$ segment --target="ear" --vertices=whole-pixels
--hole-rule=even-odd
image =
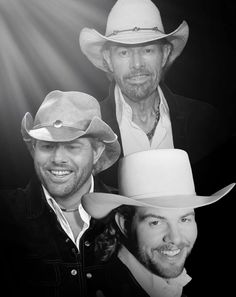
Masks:
[[[162,67],[163,67],[165,66],[171,52],[172,48],[173,47],[169,44],[164,44],[163,47],[163,52]]]
[[[35,151],[35,147],[36,141],[32,139],[28,140],[30,139],[25,139],[27,140],[24,139],[26,145],[33,159],[34,159]]]
[[[93,147],[93,158],[94,156],[93,161],[94,159],[93,164],[96,164],[99,159],[100,158],[102,154],[105,149],[105,144],[101,142],[99,142],[96,144],[97,145]]]
[[[108,68],[110,72],[113,72],[113,65],[111,59],[111,53],[109,49],[104,49],[103,52],[103,57],[105,61],[105,64],[106,62]]]
[[[125,228],[125,220],[123,216],[119,213],[116,213],[115,215],[115,219],[116,223],[118,226],[121,232],[126,236],[127,234],[127,232]]]

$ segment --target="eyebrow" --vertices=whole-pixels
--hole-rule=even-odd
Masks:
[[[140,218],[140,221],[142,221],[146,219],[151,217],[162,220],[166,220],[169,218],[162,216],[151,213],[147,213],[147,214],[142,215],[138,218]],[[189,212],[179,217],[182,218],[189,216],[194,216],[195,218],[195,213],[196,212],[193,211]]]

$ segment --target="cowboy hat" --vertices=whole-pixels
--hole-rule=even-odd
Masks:
[[[152,150],[135,153],[128,155],[121,159],[119,165],[119,194],[91,193],[85,195],[82,199],[82,204],[85,210],[93,217],[98,219],[106,216],[112,210],[122,205],[128,205],[159,208],[195,208],[214,203],[228,193],[233,188],[235,184],[231,184],[217,192],[211,196],[200,196],[196,195],[190,162],[186,152],[179,149],[160,149],[156,150]]]
[[[151,0],[118,0],[110,11],[107,21],[105,36],[101,34],[94,29],[86,28],[82,28],[80,35],[80,46],[82,51],[94,65],[104,71],[108,72],[106,64],[104,64],[102,51],[103,47],[106,42],[111,42],[123,44],[140,44],[165,38],[172,44],[173,48],[171,53],[167,62],[168,66],[179,56],[186,44],[189,31],[187,23],[184,20],[181,25],[173,32],[165,34],[159,10]]]
[[[94,173],[97,173],[110,167],[118,158],[120,154],[120,146],[116,135],[112,130],[101,118],[100,106],[97,100],[93,97],[85,93],[72,91],[66,92],[55,90],[48,94],[39,108],[34,120],[33,119],[30,113],[27,112],[23,118],[21,128],[23,139],[26,143],[28,148],[32,153],[32,139],[53,142],[68,142],[84,136],[95,138],[104,143],[105,148],[99,160],[95,165]]]

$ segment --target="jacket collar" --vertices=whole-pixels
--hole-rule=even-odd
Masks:
[[[25,189],[23,190],[26,198],[26,207],[27,215],[29,219],[34,219],[42,215],[46,207],[48,210],[52,210],[51,209],[46,200],[42,186],[42,185],[35,173],[34,174],[34,175]],[[110,192],[110,188],[103,183],[98,177],[94,177],[94,191],[99,192]]]
[[[25,192],[26,202],[26,207],[27,215],[29,219],[33,219],[38,217],[42,215],[44,208],[49,204],[47,204],[45,196],[43,192],[42,186],[39,180],[36,175],[35,173],[34,175],[27,186],[24,191]]]
[[[187,119],[186,114],[181,105],[181,104],[180,100],[178,100],[180,96],[177,95],[172,93],[168,87],[163,83],[161,83],[160,86],[161,88],[168,105],[169,109],[171,122],[172,130],[174,145],[175,148],[181,148],[185,150],[186,150],[186,133]]]
[[[170,116],[172,127],[172,131],[174,143],[174,147],[179,148],[186,149],[186,137],[185,133],[186,129],[185,130],[187,119],[186,114],[181,106],[180,100],[178,100],[178,96],[172,93],[168,87],[163,83],[161,83],[160,86],[166,100],[169,108]],[[116,133],[118,137],[119,142],[122,144],[120,132],[116,118],[116,110],[114,94],[115,83],[113,81],[110,86],[109,91],[109,96],[104,100],[104,104],[100,107],[103,108],[104,106],[104,112],[102,112],[103,119],[109,124]],[[123,148],[122,150],[122,157],[123,155]]]

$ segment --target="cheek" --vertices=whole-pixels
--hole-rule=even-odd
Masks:
[[[155,76],[159,76],[161,72],[162,68],[161,62],[159,60],[155,62],[154,62],[149,66],[152,72],[155,73]]]
[[[114,59],[113,61],[112,59],[111,65],[112,71],[117,77],[121,77],[124,74],[129,70],[129,61],[125,59]]]
[[[140,247],[144,247],[149,248],[155,247],[159,244],[160,244],[162,240],[162,234],[161,236],[160,232],[154,232],[149,229],[145,228],[141,228],[137,230],[137,240]]]
[[[48,161],[48,157],[47,157],[43,154],[42,154],[35,152],[34,155],[34,164],[35,168],[39,169],[43,167],[47,162]]]
[[[188,240],[189,241],[193,244],[194,244],[197,238],[198,232],[196,224],[195,226],[193,226],[186,231],[185,234],[186,232],[186,237]]]
[[[92,152],[93,151],[89,149],[87,150],[82,152],[77,156],[72,159],[71,158],[71,162],[79,171],[79,169],[83,170],[84,169],[91,168],[93,166],[94,156]]]

